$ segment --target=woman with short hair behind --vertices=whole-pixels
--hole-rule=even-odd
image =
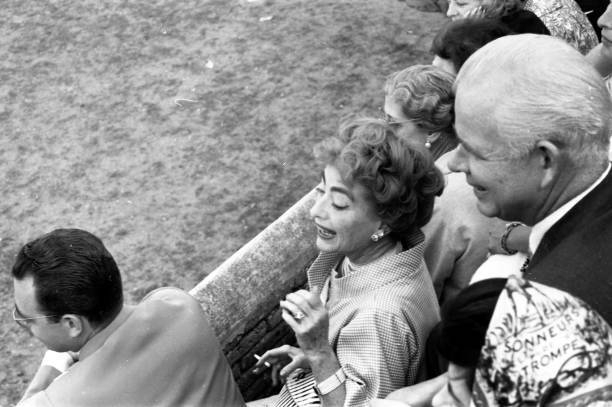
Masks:
[[[446,185],[443,195],[435,202],[433,218],[423,229],[425,236],[425,260],[433,281],[438,298],[441,304],[451,299],[463,288],[467,286],[474,272],[486,259],[488,254],[489,232],[504,227],[504,223],[498,219],[486,217],[479,212],[476,206],[476,199],[463,174],[453,173],[448,169],[447,162],[452,151],[457,145],[457,139],[453,127],[454,115],[453,111],[454,99],[452,89],[455,76],[437,67],[429,65],[415,65],[390,75],[385,83],[385,100],[384,109],[388,119],[397,129],[398,134],[422,145],[429,149],[446,179]]]
[[[446,23],[435,36],[433,40],[431,50],[434,55],[433,65],[455,75],[459,72],[460,68],[473,53],[488,43],[504,36],[520,33],[531,33],[549,35],[549,31],[535,15],[533,20],[521,19],[520,32],[513,30],[499,19],[481,18],[471,17]]]
[[[384,86],[385,96],[384,110],[388,121],[398,129],[400,135],[405,135],[429,149],[435,160],[447,152],[452,150],[456,147],[458,142],[453,127],[453,113],[454,97],[452,93],[452,86],[456,76],[432,65],[413,65],[388,77]]]
[[[443,178],[422,146],[396,135],[392,127],[383,120],[362,118],[346,121],[340,127],[338,135],[325,140],[315,148],[315,155],[324,168],[311,215],[317,231],[316,244],[321,252],[308,271],[309,291],[303,290],[290,294],[281,303],[282,317],[295,333],[299,347],[285,346],[267,351],[256,366],[271,363],[287,381],[275,405],[281,406],[322,405],[368,406],[370,399],[384,396],[408,383],[414,383],[423,358],[426,337],[439,318],[436,297],[423,257],[423,234],[420,229],[431,217],[435,197],[442,192]]]

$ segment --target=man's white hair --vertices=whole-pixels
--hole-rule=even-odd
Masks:
[[[477,105],[483,109],[481,113],[494,122],[499,136],[508,143],[509,150],[505,152],[507,157],[521,157],[531,152],[538,140],[548,140],[569,154],[571,160],[577,165],[600,164],[607,159],[612,118],[612,103],[603,79],[581,54],[563,41],[549,36],[530,34],[503,36],[480,49],[467,60],[458,74],[454,87],[457,99],[466,98],[480,98]]]

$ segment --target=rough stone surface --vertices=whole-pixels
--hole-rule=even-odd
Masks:
[[[221,343],[234,375],[246,400],[274,393],[279,390],[271,385],[269,374],[254,375],[251,371],[256,361],[253,354],[263,354],[266,350],[288,343],[292,345],[295,341],[293,334],[280,317],[279,302],[288,293],[303,287],[306,282],[306,267],[318,253],[313,243],[314,231],[308,215],[315,194],[311,191],[279,218],[232,256],[189,292],[202,304]]]

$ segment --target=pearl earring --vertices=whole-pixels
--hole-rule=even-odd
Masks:
[[[426,139],[425,146],[428,150],[429,148],[430,150],[432,143],[431,137],[433,133],[429,131],[428,136]]]
[[[384,235],[384,233],[383,231],[379,231],[371,235],[370,239],[374,242],[378,242]]]

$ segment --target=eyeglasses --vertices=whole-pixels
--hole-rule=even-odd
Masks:
[[[19,315],[21,315],[17,308],[18,307],[15,307],[12,313],[13,320],[19,325],[22,327],[26,328],[30,327],[28,321],[39,319],[43,319],[55,317],[59,316],[57,315],[47,315],[32,317],[24,317]]]
[[[556,381],[561,389],[565,390],[569,389],[578,383],[583,381],[598,371],[609,359],[608,352],[599,349],[592,351],[584,351],[577,354],[568,359],[562,366],[557,374]]]
[[[585,381],[592,376],[599,373],[601,369],[610,359],[607,348],[591,351],[583,351],[574,355],[564,362],[556,376],[544,389],[540,401],[537,406],[546,406],[553,396],[564,390],[567,391],[571,389],[576,385]]]
[[[395,129],[399,128],[403,125],[407,123],[412,123],[417,126],[420,127],[417,121],[411,119],[399,120],[390,115],[385,113],[384,115],[384,119],[387,123],[390,126]]]
[[[414,121],[409,119],[403,120],[398,120],[392,116],[386,113],[384,115],[384,120],[390,125],[399,125],[410,122],[412,122]]]

